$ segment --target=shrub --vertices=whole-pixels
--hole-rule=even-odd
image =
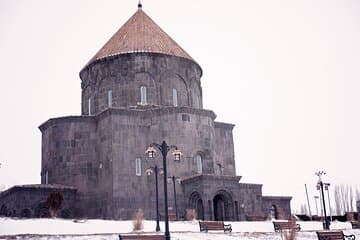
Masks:
[[[283,230],[282,233],[282,239],[285,240],[295,240],[296,238],[296,232],[295,228],[291,228],[290,230]]]
[[[144,228],[143,224],[144,216],[142,209],[138,209],[135,214],[134,216],[133,223],[133,231],[139,231],[143,229]]]
[[[196,219],[196,213],[195,209],[186,209],[186,218],[188,221],[192,221]]]
[[[48,197],[46,202],[46,206],[48,207],[50,212],[50,216],[53,218],[56,217],[57,211],[62,208],[64,197],[63,199],[63,194],[60,192],[52,192]]]
[[[284,230],[280,233],[282,233],[282,239],[285,240],[295,240],[296,238],[296,218],[294,216],[290,216],[289,220],[288,220],[291,225],[291,228],[288,230]]]

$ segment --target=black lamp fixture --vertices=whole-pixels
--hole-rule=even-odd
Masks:
[[[327,174],[323,171],[319,171],[315,173],[319,178],[317,185],[317,189],[321,191],[320,192],[322,200],[324,215],[324,220],[323,225],[325,230],[329,230],[330,223],[328,219],[327,218],[326,210],[325,201],[324,189],[325,183],[323,183],[321,176]]]
[[[170,146],[164,141],[160,144],[154,143],[150,144],[150,145],[145,152],[145,153],[149,159],[155,158],[154,157],[157,149],[161,152],[163,159],[163,167],[164,187],[164,191],[165,221],[165,240],[170,240],[169,224],[168,213],[168,202],[167,181],[167,156],[168,152],[172,149],[175,149],[172,153],[175,162],[180,162],[182,154],[180,150],[174,145],[170,145]]]

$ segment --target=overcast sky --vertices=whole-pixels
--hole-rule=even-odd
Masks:
[[[237,174],[242,176],[241,182],[262,183],[264,195],[293,195],[292,208],[299,209],[300,204],[306,203],[304,184],[308,185],[313,213],[315,208],[314,199],[317,178],[314,173],[323,169],[327,174],[324,179],[332,184],[350,184],[360,188],[360,93],[360,0],[225,0],[219,1],[191,0],[143,0],[143,10],[200,64],[203,70],[202,84],[204,108],[212,110],[218,115],[217,120],[235,124],[234,135]],[[50,118],[80,114],[81,93],[79,71],[137,9],[137,0],[104,0],[100,1],[80,0],[0,0],[0,79],[1,83],[0,106],[2,111],[0,121],[0,184],[3,188],[18,184],[40,183],[41,134],[37,127]]]

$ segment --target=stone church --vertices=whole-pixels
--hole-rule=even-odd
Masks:
[[[10,216],[41,217],[46,209],[44,202],[48,193],[54,191],[62,191],[65,197],[65,204],[59,216],[116,219],[132,219],[136,210],[142,208],[147,219],[155,219],[156,213],[155,174],[151,169],[157,166],[162,170],[162,155],[158,152],[152,160],[144,154],[150,144],[165,141],[169,144],[175,144],[182,153],[180,161],[175,161],[169,153],[167,158],[168,188],[168,204],[170,213],[178,212],[179,218],[185,217],[186,209],[195,209],[198,219],[237,221],[259,217],[264,218],[271,214],[276,217],[289,217],[291,197],[262,196],[262,184],[241,183],[241,177],[236,175],[233,136],[232,131],[235,125],[216,121],[216,116],[213,111],[204,109],[201,83],[202,69],[198,63],[154,22],[143,10],[140,3],[137,11],[111,38],[80,71],[82,96],[81,103],[81,115],[52,118],[48,120],[39,127],[42,134],[41,184],[15,186],[0,194],[0,214]],[[158,176],[160,213],[164,213],[163,177]]]

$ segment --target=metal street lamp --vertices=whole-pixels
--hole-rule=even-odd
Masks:
[[[151,167],[145,170],[146,173],[149,177],[153,172],[153,171],[155,172],[156,196],[156,232],[158,232],[160,231],[159,220],[159,210],[158,193],[158,174],[159,170],[157,166],[156,164],[154,167]],[[160,170],[161,172],[161,169]]]
[[[162,144],[152,143],[146,151],[145,153],[149,158],[153,158],[155,153],[156,153],[156,147],[161,153],[163,158],[164,188],[164,195],[165,215],[165,240],[170,240],[169,224],[168,213],[168,202],[167,181],[167,154],[171,149],[175,149],[172,154],[174,157],[174,161],[178,162],[181,158],[182,153],[181,152],[175,145],[170,145],[170,146],[164,141],[163,140]]]
[[[176,192],[176,188],[175,181],[178,181],[180,184],[181,179],[178,177],[172,176],[172,177],[168,179],[172,180],[174,193],[174,202],[175,206],[176,220],[178,220],[178,212],[177,203]]]
[[[332,221],[332,215],[330,202],[330,198],[329,189],[330,183],[324,183],[325,192],[326,190],[328,194],[328,202],[329,208],[330,222]]]
[[[321,178],[321,176],[327,174],[323,171],[320,171],[315,173],[319,178],[317,185],[318,189],[320,189],[320,193],[321,193],[323,207],[324,215],[324,220],[325,220],[324,224],[324,228],[325,230],[329,230],[330,223],[327,218],[326,211],[325,201],[324,194],[324,184]]]

